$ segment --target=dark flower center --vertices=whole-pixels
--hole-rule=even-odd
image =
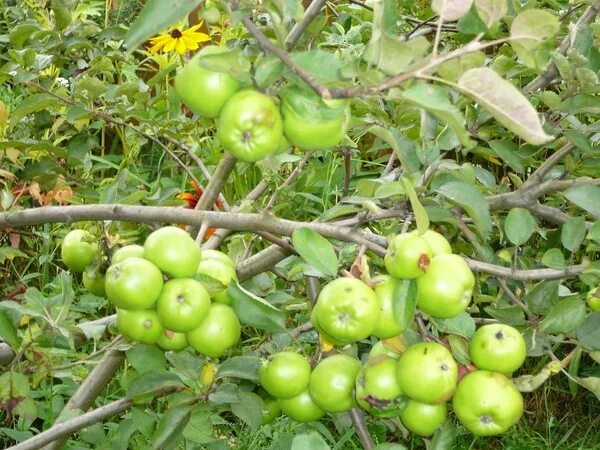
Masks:
[[[175,28],[177,29],[173,29],[170,33],[171,38],[177,39],[178,38],[182,37],[183,34],[182,33],[179,29]]]

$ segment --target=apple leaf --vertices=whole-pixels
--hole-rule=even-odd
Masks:
[[[180,405],[176,408],[168,408],[164,414],[161,417],[157,425],[153,440],[153,448],[154,450],[169,448],[175,448],[177,443],[183,439],[182,433],[190,419],[191,415],[191,406]]]
[[[444,184],[438,188],[437,192],[445,197],[449,200],[463,208],[473,220],[478,231],[485,241],[486,241],[492,229],[492,221],[488,205],[486,200],[482,193],[472,185],[462,181],[451,181]]]
[[[271,332],[281,332],[285,330],[285,314],[281,311],[263,299],[246,290],[242,286],[237,283],[232,282],[228,287],[228,293],[231,297],[233,301],[232,306],[240,321],[245,324]]]
[[[503,17],[507,12],[508,8],[508,4],[507,0],[474,0],[474,4],[477,11],[478,15],[483,22],[489,27],[491,26]]]
[[[583,209],[596,218],[600,218],[600,187],[589,184],[579,184],[571,187],[564,191],[563,194],[569,201]]]
[[[539,331],[548,334],[566,334],[572,332],[584,321],[586,312],[585,302],[578,297],[564,299],[560,301],[551,309],[546,317],[539,323]]]
[[[586,318],[577,328],[577,337],[583,348],[589,351],[600,351],[600,311],[589,314]]]
[[[426,211],[423,206],[420,202],[413,186],[411,182],[406,178],[402,178],[402,182],[406,192],[410,200],[411,205],[416,222],[419,233],[420,235],[429,229],[429,219]]]
[[[536,68],[538,57],[537,53],[542,44],[557,33],[560,27],[559,21],[556,15],[544,10],[536,9],[528,9],[519,13],[512,22],[510,29],[511,45],[523,63],[529,67]],[[543,60],[549,59],[544,57]]]
[[[339,262],[336,254],[331,243],[326,239],[314,231],[305,227],[295,229],[292,235],[292,242],[296,250],[305,261],[327,276],[335,276],[338,270]]]
[[[517,246],[524,244],[531,237],[536,225],[536,221],[528,210],[524,208],[517,207],[510,210],[505,220],[504,227],[505,234],[511,243]]]
[[[258,370],[261,363],[260,358],[256,356],[235,356],[227,359],[221,363],[217,371],[216,378],[217,379],[228,377],[232,377],[254,381],[259,381]]]
[[[433,11],[440,16],[443,16],[443,21],[456,21],[468,13],[474,0],[433,0],[431,6]]]
[[[306,449],[317,450],[330,450],[330,446],[326,442],[319,434],[315,433],[311,433],[309,434],[300,434],[295,436],[292,442],[291,450],[302,450]]]
[[[579,248],[585,237],[586,231],[584,217],[571,217],[567,222],[563,224],[561,234],[561,242],[564,248],[572,252],[576,252]]]
[[[554,137],[545,133],[536,111],[524,95],[513,85],[504,79],[493,70],[488,68],[474,68],[464,73],[458,81],[458,85],[461,91],[472,98],[493,115],[495,119],[511,131],[529,143],[535,145],[541,145],[554,139]]]
[[[463,115],[457,107],[450,102],[445,91],[436,85],[424,83],[417,83],[402,93],[402,96],[411,102],[423,108],[442,121],[447,123],[452,130],[453,130],[463,146],[470,148],[477,144],[470,137],[468,132],[464,128],[465,121]]]

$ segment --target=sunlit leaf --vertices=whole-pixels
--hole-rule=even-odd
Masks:
[[[518,89],[501,77],[494,70],[487,68],[475,68],[464,73],[458,82],[462,92],[476,100],[479,104],[493,115],[496,120],[530,144],[540,145],[550,141],[555,138],[545,133],[543,129],[537,113],[531,104]]]

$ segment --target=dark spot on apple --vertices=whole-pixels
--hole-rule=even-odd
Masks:
[[[348,318],[348,314],[346,313],[342,313],[338,315],[338,320],[342,322],[345,322]]]
[[[343,290],[347,293],[349,293],[353,291],[354,290],[350,287],[347,287]]]
[[[379,399],[372,395],[368,395],[364,400],[370,405],[375,408],[384,408],[391,402],[388,400],[383,400]]]
[[[495,335],[495,338],[499,340],[505,339],[504,338],[505,336],[504,335],[502,331],[503,330],[499,330]]]
[[[440,364],[440,368],[442,371],[446,371],[449,370],[449,366],[445,363],[444,362]]]
[[[421,254],[419,257],[417,264],[419,269],[424,272],[426,271],[430,263],[430,259],[428,255],[426,254]]]
[[[248,144],[252,138],[252,134],[250,131],[246,130],[245,130],[242,135],[242,140],[244,144]]]
[[[487,425],[487,424],[491,424],[493,421],[493,420],[490,416],[486,415],[485,415],[480,418],[480,422]]]
[[[183,294],[179,294],[177,297],[177,302],[179,303],[183,303],[185,299],[185,296]]]
[[[428,348],[426,347],[423,352],[424,355],[427,355],[428,353]]]

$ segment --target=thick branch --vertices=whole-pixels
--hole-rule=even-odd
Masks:
[[[239,205],[233,208],[231,212],[240,212],[249,204],[256,200],[265,192],[268,187],[268,182],[263,178],[242,201]],[[201,246],[206,249],[214,249],[218,248],[226,237],[231,234],[231,230],[225,229],[219,229]]]
[[[101,421],[109,417],[122,412],[134,405],[134,401],[129,396],[115,401],[77,417],[71,419],[54,425],[50,428],[14,446],[10,447],[5,450],[33,450],[38,449],[54,441],[63,437],[68,436],[81,429],[93,424]],[[165,388],[161,388],[153,392],[153,397],[158,398],[175,392],[180,389],[176,387],[169,387]]]
[[[70,399],[57,419],[55,425],[64,421],[65,417],[71,417],[76,410],[87,411],[91,406],[102,390],[111,380],[125,359],[124,351],[111,350],[105,356],[99,364],[95,367]],[[47,450],[57,450],[62,448],[68,438],[68,434],[44,447]]]
[[[537,185],[541,183],[544,177],[549,171],[572,151],[573,151],[575,147],[572,143],[567,143],[544,161],[531,175],[523,184],[522,189],[526,189],[532,186]]]
[[[600,0],[595,0],[585,11],[576,23],[574,34],[570,30],[557,49],[557,52],[564,55],[570,48],[577,33],[594,21],[596,16],[600,13]],[[524,92],[529,93],[542,89],[549,85],[559,74],[557,67],[551,62],[546,71],[539,75],[524,88]]]
[[[579,276],[589,265],[583,264],[569,266],[563,269],[551,269],[547,268],[523,270],[509,268],[467,258],[465,258],[469,266],[473,271],[487,274],[507,279],[526,281],[546,280],[559,279]]]
[[[298,222],[278,218],[269,214],[241,213],[206,211],[193,211],[185,208],[173,207],[138,206],[113,204],[109,205],[54,206],[30,209],[14,212],[0,213],[0,229],[49,223],[69,223],[87,220],[117,220],[144,223],[178,223],[199,226],[203,221],[210,226],[230,229],[238,231],[255,230],[290,236],[296,228],[307,227],[326,237],[338,239],[364,245],[378,254],[382,255],[386,252],[382,246],[374,241],[382,241],[381,237],[358,230],[350,230],[342,227],[316,222]]]

